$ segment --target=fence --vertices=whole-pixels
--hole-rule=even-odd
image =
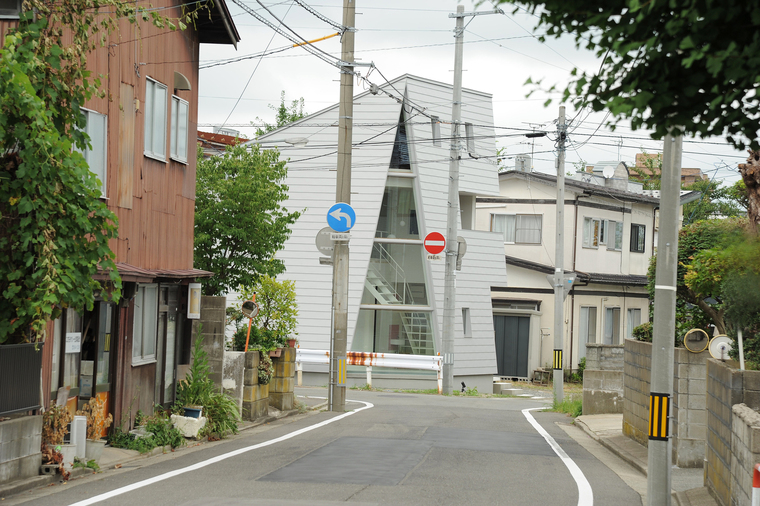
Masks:
[[[372,382],[372,367],[436,371],[437,375],[438,393],[442,393],[442,358],[439,354],[434,356],[422,355],[410,355],[375,353],[359,352],[347,352],[347,365],[362,366],[366,367],[367,384],[371,386]],[[298,377],[298,386],[302,384],[302,364],[330,364],[330,352],[325,350],[302,349],[298,347],[296,357],[296,369]]]
[[[40,346],[37,350],[34,344],[17,344],[15,345],[0,345],[0,401],[0,415],[33,410],[40,408],[40,396],[42,350]]]

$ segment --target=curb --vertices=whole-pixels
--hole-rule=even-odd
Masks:
[[[630,465],[645,476],[647,476],[647,468],[638,461],[626,453],[619,447],[611,442],[609,438],[599,436],[594,432],[582,421],[576,419],[575,424],[580,428],[590,437],[616,455],[616,456]]]

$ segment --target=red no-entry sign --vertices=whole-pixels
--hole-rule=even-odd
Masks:
[[[441,233],[437,232],[431,232],[425,237],[424,242],[424,247],[427,252],[433,255],[436,255],[442,252],[445,248],[446,241],[444,237]]]

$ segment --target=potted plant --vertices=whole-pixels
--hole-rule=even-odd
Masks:
[[[42,437],[43,443],[47,444],[49,448],[53,448],[62,454],[64,467],[67,469],[71,469],[76,453],[76,444],[65,444],[64,439],[69,430],[69,425],[73,419],[72,415],[65,406],[60,406],[54,405],[43,413],[43,420]]]
[[[177,405],[184,408],[184,416],[194,418],[199,418],[202,414],[204,402],[214,393],[214,385],[210,378],[210,368],[208,364],[208,356],[202,347],[202,343],[203,339],[199,331],[195,340],[192,355],[192,363],[186,379],[178,383],[177,391]]]
[[[87,463],[91,460],[99,461],[102,455],[106,440],[102,438],[103,432],[107,430],[111,425],[113,421],[112,415],[105,416],[106,409],[104,400],[96,396],[91,398],[89,402],[83,406],[82,410],[77,411],[77,415],[87,417],[87,435],[85,451],[85,456]]]

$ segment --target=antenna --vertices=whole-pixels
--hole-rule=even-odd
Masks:
[[[603,175],[605,179],[609,179],[613,177],[615,171],[615,167],[611,166],[607,166],[603,167]]]

